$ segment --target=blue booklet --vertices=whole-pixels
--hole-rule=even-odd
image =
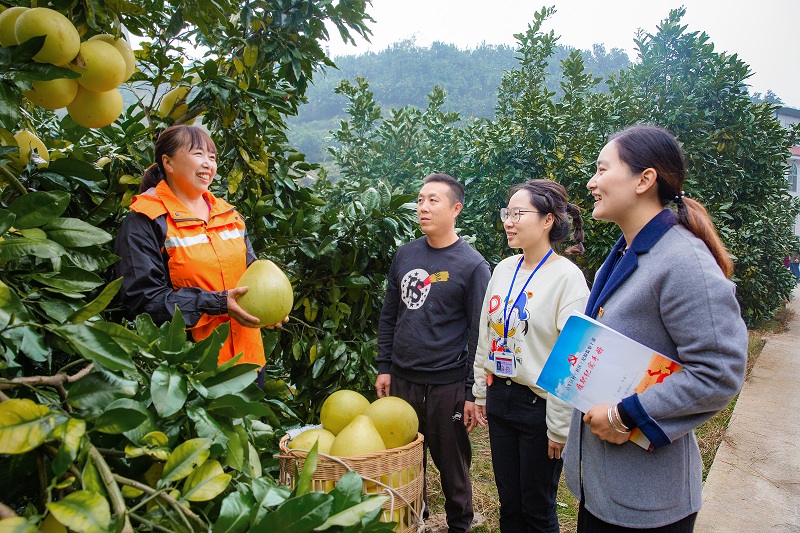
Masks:
[[[574,311],[568,319],[557,340],[536,383],[540,387],[584,413],[594,406],[602,404],[615,404],[625,397],[642,391],[681,369],[681,364],[665,356],[579,312]],[[637,428],[631,432],[631,440],[648,450],[652,448],[649,441]]]

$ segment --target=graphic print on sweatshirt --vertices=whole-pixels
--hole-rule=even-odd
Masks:
[[[400,284],[400,292],[401,298],[409,310],[419,309],[424,303],[430,291],[432,283],[449,281],[449,271],[441,271],[433,274],[429,274],[423,269],[418,268],[407,272],[403,277]]]
[[[503,297],[494,293],[489,300],[489,322],[491,346],[488,356],[490,361],[495,359],[495,353],[507,352],[514,355],[518,365],[522,362],[519,355],[524,336],[527,334],[529,314],[527,305],[532,296],[532,292],[528,291],[521,294],[514,305],[504,310],[508,320],[507,341],[507,347],[504,342],[504,312]]]

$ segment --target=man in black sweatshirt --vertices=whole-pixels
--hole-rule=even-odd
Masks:
[[[415,408],[420,422],[420,431],[425,437],[425,445],[440,472],[448,526],[450,533],[469,531],[473,517],[472,492],[469,475],[471,448],[467,429],[474,427],[476,421],[464,419],[465,402],[472,402],[473,362],[477,343],[479,318],[485,291],[491,274],[487,261],[455,232],[455,221],[464,204],[464,188],[458,181],[446,174],[433,174],[426,177],[417,202],[418,219],[425,236],[399,248],[388,274],[387,291],[380,318],[378,338],[378,375],[375,385],[378,397],[393,395],[403,398]]]

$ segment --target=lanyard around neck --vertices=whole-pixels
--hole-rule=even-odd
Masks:
[[[508,304],[517,275],[524,260],[524,254],[520,259],[516,267],[505,302],[503,314],[504,330],[504,343],[507,342],[510,314],[507,316],[508,308]],[[541,260],[530,275],[523,286],[511,307],[513,312],[513,310],[532,278],[553,252],[551,248],[546,255]]]

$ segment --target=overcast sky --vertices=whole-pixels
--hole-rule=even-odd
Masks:
[[[555,5],[557,13],[545,22],[544,31],[552,30],[560,37],[559,44],[589,50],[594,43],[604,44],[607,50],[621,47],[635,61],[634,38],[638,27],[652,34],[672,8],[684,5],[688,11],[682,21],[690,31],[706,31],[718,52],[738,53],[754,73],[750,80],[751,92],[774,91],[788,106],[800,108],[800,70],[797,65],[797,58],[800,53],[800,0],[620,0],[552,0],[546,3],[527,0],[373,0],[367,12],[377,21],[370,26],[373,33],[370,44],[363,41],[356,47],[342,43],[335,29],[331,33],[330,51],[333,56],[359,54],[369,50],[378,51],[393,43],[413,37],[418,45],[427,46],[436,41],[454,44],[461,48],[473,48],[481,43],[517,45],[512,34],[524,32],[536,12],[546,5]]]

